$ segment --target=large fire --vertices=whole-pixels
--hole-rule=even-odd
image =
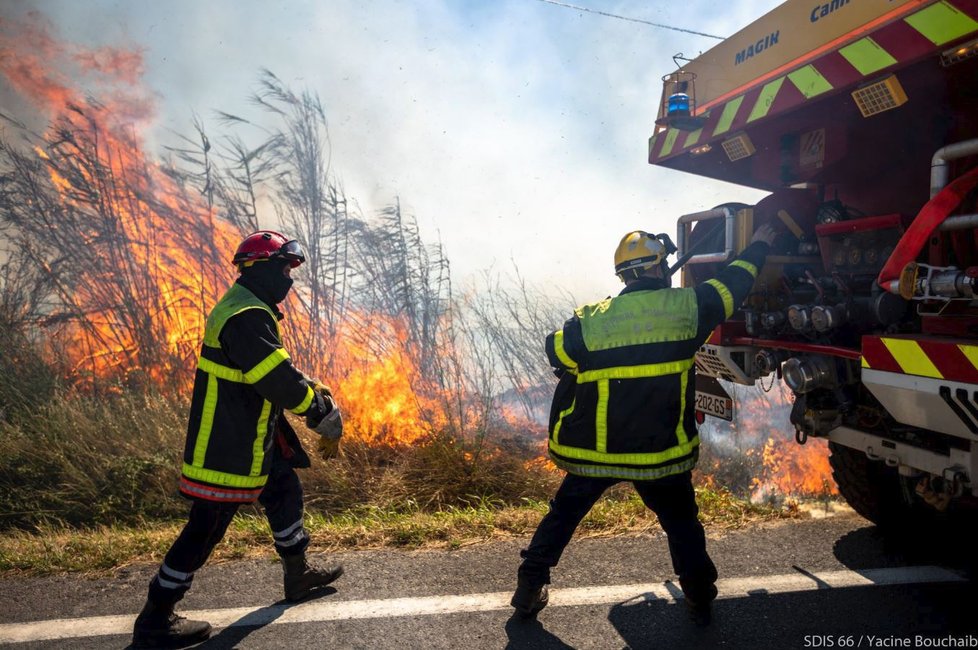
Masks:
[[[394,319],[375,319],[372,326],[382,328],[391,339],[391,344],[382,351],[370,350],[354,336],[339,336],[333,354],[336,368],[342,369],[335,374],[335,391],[343,397],[344,409],[349,418],[356,423],[358,435],[367,442],[394,440],[409,443],[440,429],[446,424],[445,403],[437,398],[439,393],[426,384],[414,361],[408,353],[407,336],[403,324]]]
[[[155,111],[152,100],[138,85],[143,65],[141,51],[107,48],[88,50],[54,40],[41,15],[33,12],[25,22],[0,22],[0,69],[6,82],[43,115],[53,120],[34,149],[59,197],[59,203],[43,211],[58,250],[44,251],[57,259],[77,252],[80,258],[68,260],[81,280],[69,287],[54,287],[62,313],[50,329],[72,368],[70,380],[81,385],[95,381],[144,382],[185,389],[192,377],[207,312],[234,279],[230,256],[243,234],[221,220],[203,198],[188,190],[145,153],[143,131]],[[405,326],[398,318],[372,314],[355,320],[388,335],[392,342],[381,350],[370,349],[346,327],[330,334],[322,321],[300,308],[301,301],[294,298],[285,308],[288,318],[284,328],[302,332],[306,340],[322,340],[330,358],[296,360],[301,370],[330,384],[355,431],[366,440],[409,443],[444,424],[438,401],[420,388],[430,388],[405,350]],[[99,102],[86,98],[82,84],[91,83],[100,88]]]

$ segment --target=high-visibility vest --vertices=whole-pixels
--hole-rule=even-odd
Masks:
[[[548,452],[556,465],[573,474],[631,480],[651,480],[693,469],[697,459],[699,440],[694,419],[694,357],[701,343],[697,298],[693,289],[661,289],[635,291],[577,308],[571,321],[548,338],[548,352],[569,372],[559,384],[551,420]]]
[[[275,325],[276,342],[281,343],[277,317],[270,307],[242,285],[235,283],[216,305],[206,321],[204,338],[195,378],[180,489],[185,495],[217,501],[250,502],[257,498],[266,483],[270,467],[276,422],[282,410],[257,393],[253,385],[290,357],[282,347],[277,349],[250,369],[241,369],[228,359],[220,346],[219,335],[230,318],[247,310],[258,309],[267,312]],[[314,395],[309,388],[305,401],[293,410],[299,412],[307,409]]]

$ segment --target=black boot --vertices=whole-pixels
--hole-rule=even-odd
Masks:
[[[172,604],[156,604],[148,600],[135,621],[132,642],[132,648],[183,648],[206,640],[210,635],[212,629],[210,624],[204,621],[189,620],[174,613]]]
[[[686,596],[685,600],[688,614],[691,621],[698,627],[704,627],[710,625],[712,618],[712,601],[708,601],[704,603],[697,603]]]
[[[715,583],[717,573],[713,570],[698,578],[680,578],[680,586],[684,594],[687,612],[691,621],[697,626],[701,627],[709,625],[712,619],[712,604],[718,593]]]
[[[284,584],[285,596],[287,600],[293,602],[301,600],[316,590],[330,584],[343,574],[343,567],[338,565],[325,568],[316,567],[309,564],[304,554],[289,556],[283,556],[282,561],[284,572]]]
[[[511,605],[515,608],[518,615],[524,618],[534,618],[541,610],[547,606],[549,597],[548,588],[546,584],[540,585],[533,585],[523,577],[519,577],[517,588],[511,600]]]

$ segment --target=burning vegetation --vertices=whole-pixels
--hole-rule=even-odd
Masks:
[[[787,497],[829,497],[838,495],[828,460],[828,447],[824,439],[809,439],[805,445],[798,445],[791,433],[793,427],[789,420],[792,394],[783,383],[773,381],[773,376],[755,388],[732,384],[727,386],[735,401],[735,421],[730,423],[711,418],[701,428],[703,452],[699,468],[705,481],[725,486],[737,494],[748,495],[754,502],[781,502]]]
[[[490,276],[462,293],[452,286],[449,264],[440,246],[427,244],[397,200],[373,216],[362,215],[331,171],[325,112],[314,93],[295,93],[270,72],[262,72],[251,102],[265,112],[262,126],[227,111],[219,114],[222,133],[212,137],[201,122],[161,159],[149,155],[145,135],[154,112],[153,99],[138,86],[143,61],[138,49],[85,49],[56,41],[36,13],[25,23],[0,23],[0,62],[4,80],[48,126],[36,129],[7,114],[0,136],[0,294],[0,452],[8,459],[0,475],[2,526],[31,524],[46,519],[86,524],[172,514],[181,506],[169,493],[184,424],[182,401],[190,385],[207,312],[234,278],[229,256],[245,232],[276,226],[303,242],[307,255],[287,307],[286,344],[299,367],[329,383],[344,409],[350,432],[343,459],[312,470],[309,502],[349,508],[363,503],[444,506],[489,498],[511,503],[548,494],[557,475],[541,457],[545,435],[541,423],[553,381],[540,350],[544,333],[564,319],[572,299],[547,297],[520,282],[511,290]],[[762,462],[750,485],[756,490],[794,491],[822,469],[772,434],[760,448],[753,433],[750,442]],[[720,461],[703,469],[717,481],[725,475]],[[85,85],[98,90],[97,100],[82,90]]]

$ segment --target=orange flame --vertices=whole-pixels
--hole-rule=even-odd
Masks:
[[[72,260],[82,281],[58,291],[75,319],[62,330],[65,351],[74,365],[76,381],[99,376],[127,380],[143,375],[157,382],[190,381],[186,363],[195,356],[203,326],[204,305],[213,304],[230,279],[230,267],[202,257],[193,234],[205,231],[213,249],[232,250],[238,237],[232,228],[213,219],[206,206],[192,198],[143,153],[143,141],[134,123],[148,120],[154,113],[152,100],[133,83],[142,73],[142,52],[109,48],[86,50],[58,42],[50,36],[47,22],[34,11],[22,23],[0,22],[0,67],[7,82],[43,114],[60,118],[50,129],[46,148],[34,147],[37,154],[47,165],[49,177],[62,198],[62,210],[51,217],[69,240],[87,253],[85,259]],[[95,83],[104,89],[105,100],[97,104],[85,98],[83,83]],[[162,341],[165,349],[154,349]]]
[[[390,343],[383,351],[369,350],[349,333],[342,332],[335,340],[330,364],[337,376],[334,388],[347,416],[355,423],[357,436],[368,442],[396,442],[409,444],[443,427],[446,421],[436,389],[427,384],[421,376],[413,360],[408,353],[406,326],[397,319],[371,315],[371,326],[385,331]]]
[[[821,496],[838,494],[828,460],[828,446],[825,440],[809,438],[805,445],[799,445],[794,439],[793,431],[771,431],[772,413],[775,409],[787,410],[793,400],[792,392],[782,383],[778,383],[777,392],[772,391],[764,398],[759,394],[755,397],[741,400],[741,422],[760,439],[765,441],[761,450],[762,468],[760,475],[753,478],[752,485],[755,500],[771,494],[799,496]]]
[[[41,15],[32,12],[24,23],[0,22],[0,74],[37,109],[60,120],[49,131],[47,147],[35,147],[66,212],[87,222],[76,231],[87,247],[100,253],[79,270],[85,280],[61,295],[71,319],[62,329],[65,352],[74,364],[74,382],[98,379],[125,381],[145,377],[153,383],[186,389],[191,381],[207,313],[234,279],[229,257],[241,237],[232,227],[216,219],[203,200],[190,194],[145,154],[140,126],[154,114],[153,101],[136,85],[144,68],[141,51],[106,48],[87,50],[55,41]],[[304,316],[294,295],[285,310],[289,318],[284,327],[306,335],[305,340],[327,341],[330,359],[297,361],[307,373],[320,376],[334,390],[352,432],[367,441],[411,443],[446,425],[445,392],[425,381],[408,351],[406,328],[399,318],[357,314],[356,321],[382,332],[390,343],[379,351],[363,343],[355,325],[341,323],[339,333],[331,340],[325,323]],[[80,84],[93,76],[105,93],[98,105],[86,100]],[[71,164],[81,154],[88,164]],[[149,343],[162,343],[165,349],[153,349]],[[105,246],[106,228],[112,242]]]
[[[726,387],[736,403],[736,417],[730,424],[711,419],[703,432],[704,442],[701,461],[696,474],[697,481],[708,486],[721,485],[756,502],[771,500],[780,501],[786,497],[827,497],[838,493],[831,473],[826,440],[810,438],[804,446],[795,441],[794,428],[789,417],[793,400],[792,392],[782,383],[765,387],[767,383],[763,382],[759,387],[746,387],[734,384]]]
[[[831,468],[828,461],[828,450],[827,441],[820,439],[811,439],[803,446],[782,437],[772,437],[767,439],[763,449],[764,470],[762,476],[754,478],[755,496],[773,492],[785,495],[808,496],[838,495],[838,490],[832,478]]]

